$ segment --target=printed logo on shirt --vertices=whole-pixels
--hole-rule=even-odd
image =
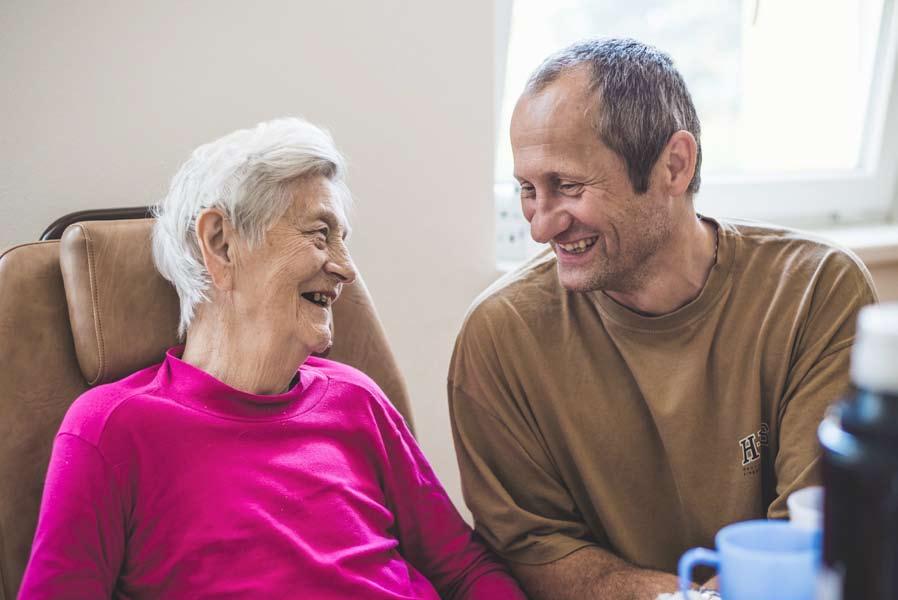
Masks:
[[[760,466],[758,462],[762,454],[762,448],[768,447],[768,440],[769,428],[766,423],[761,423],[760,430],[743,438],[738,441],[742,459],[741,464],[743,468],[744,475],[754,475],[760,473]]]

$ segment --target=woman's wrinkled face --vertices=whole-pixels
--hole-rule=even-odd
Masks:
[[[339,190],[331,181],[323,177],[301,179],[293,189],[293,203],[269,231],[261,245],[252,248],[242,245],[236,265],[232,298],[235,305],[232,314],[255,327],[262,339],[267,339],[271,349],[295,350],[298,344],[310,352],[323,352],[332,344],[332,305],[339,295],[343,285],[354,281],[356,273],[345,242],[349,229],[343,206],[338,198]]]

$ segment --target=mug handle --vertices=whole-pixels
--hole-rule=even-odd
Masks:
[[[690,590],[692,583],[692,570],[697,565],[704,565],[719,570],[720,560],[718,552],[704,548],[693,548],[685,552],[681,557],[678,564],[678,571],[679,583],[683,598],[688,598],[687,592]]]

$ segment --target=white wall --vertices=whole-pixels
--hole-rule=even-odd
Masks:
[[[2,0],[0,16],[0,247],[36,239],[46,225],[66,212],[90,208],[148,204],[163,194],[174,171],[195,146],[235,129],[281,115],[301,115],[329,129],[350,161],[350,183],[357,201],[351,250],[370,288],[410,388],[419,440],[457,505],[462,504],[446,409],[445,377],[454,336],[469,302],[494,277],[492,190],[493,111],[493,9],[485,0],[425,1],[418,0],[336,1],[260,0],[256,2],[155,0],[150,2]]]

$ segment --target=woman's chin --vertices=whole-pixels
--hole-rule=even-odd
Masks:
[[[312,352],[316,354],[323,354],[331,348],[332,344],[332,336],[328,334],[325,336],[321,336],[321,338],[313,348]]]
[[[302,323],[290,333],[289,338],[283,338],[281,339],[295,348],[298,346],[304,348],[308,353],[321,354],[327,351],[333,345],[333,336],[329,320],[328,322],[308,323]]]

